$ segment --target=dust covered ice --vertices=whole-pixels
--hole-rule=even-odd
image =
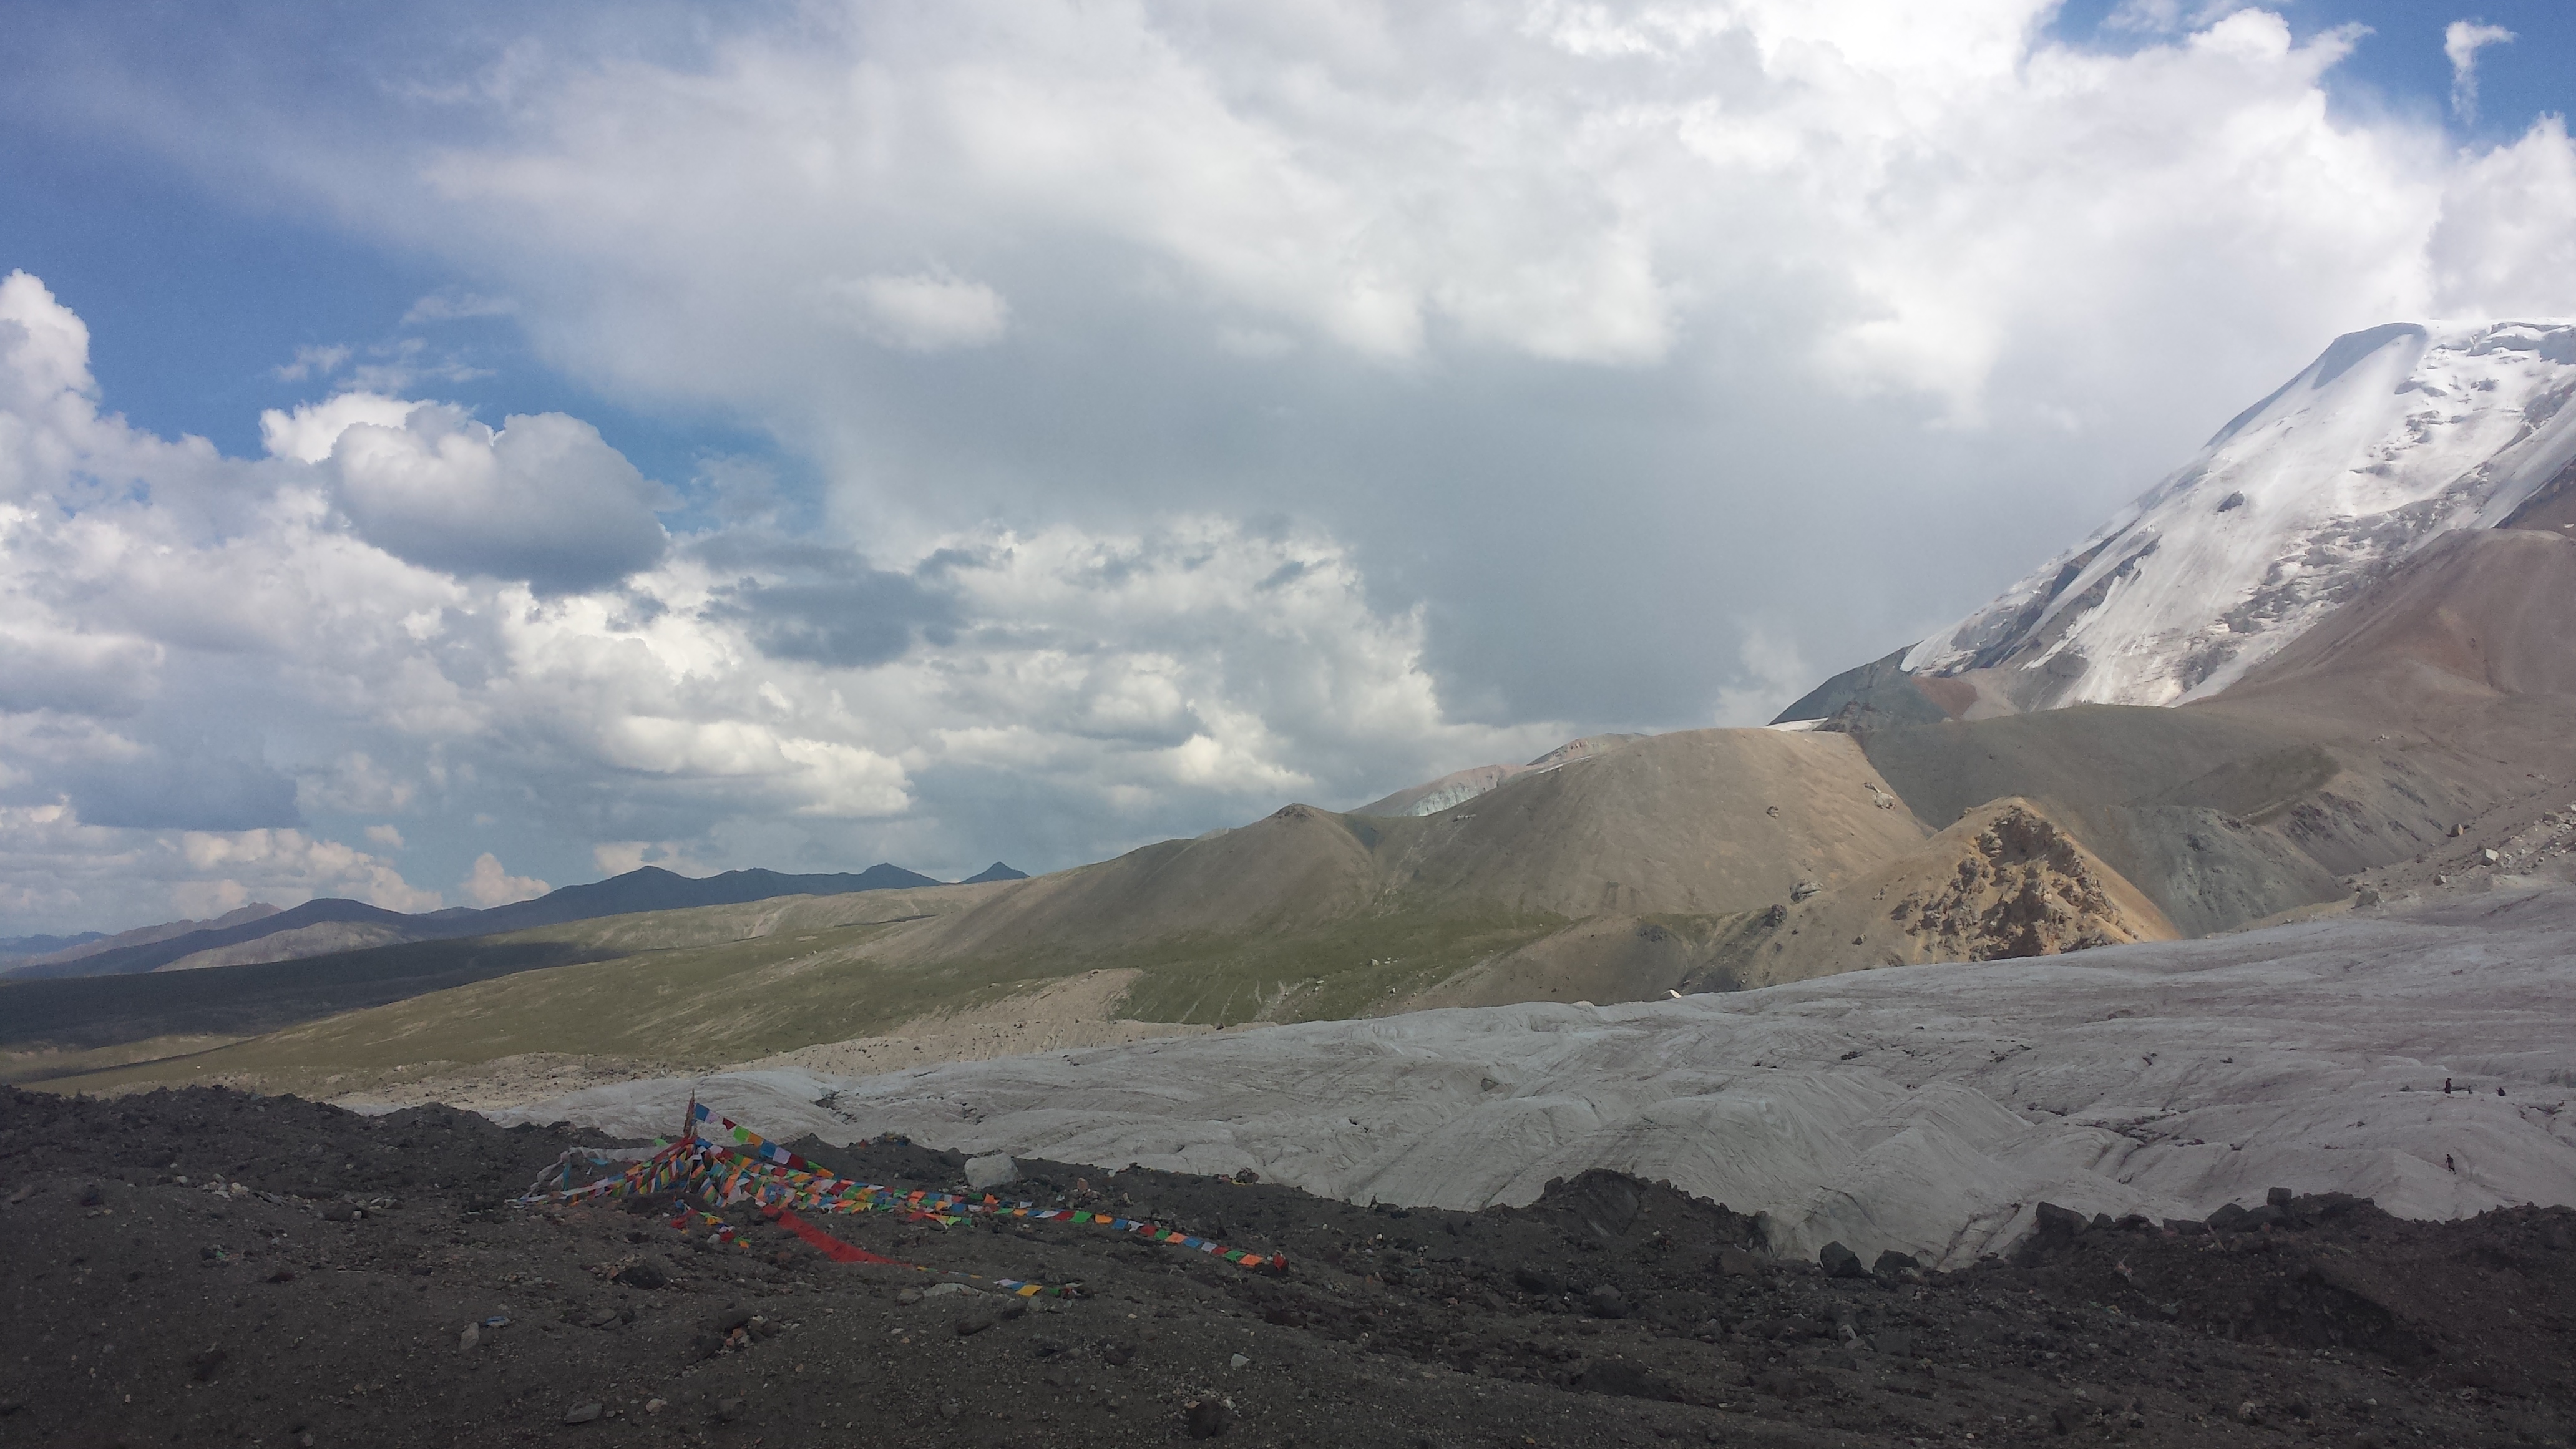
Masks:
[[[858,1079],[773,1069],[605,1086],[502,1114],[502,1120],[568,1120],[626,1134],[667,1128],[691,1091],[778,1136],[809,1130],[832,1142],[891,1132],[946,1149],[1200,1173],[1243,1170],[1344,1200],[1467,1209],[1536,1200],[1548,1180],[1609,1167],[1765,1216],[1774,1248],[1801,1257],[1836,1239],[1870,1257],[1890,1248],[1954,1266],[2020,1237],[2042,1199],[2091,1212],[2194,1219],[2277,1186],[2365,1195],[2400,1217],[2447,1220],[2507,1204],[2576,1202],[2576,892],[2561,888],[2497,893],[2405,913],[2372,913],[2200,941],[2099,949],[2066,957],[1869,971],[1751,992],[1602,1008],[1550,1005],[1450,1010],[963,1063]]]

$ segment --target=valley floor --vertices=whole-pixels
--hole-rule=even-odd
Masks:
[[[2512,1208],[2449,1223],[2402,1223],[2370,1208],[2311,1199],[2242,1230],[2057,1225],[2011,1257],[1952,1272],[1840,1277],[1747,1253],[1752,1221],[1670,1190],[1602,1172],[1555,1184],[1531,1206],[1470,1213],[1365,1208],[1266,1183],[1028,1163],[1015,1193],[1124,1211],[1287,1259],[1285,1273],[1256,1272],[1091,1226],[942,1227],[885,1214],[819,1220],[840,1239],[935,1271],[838,1264],[744,1208],[728,1214],[750,1247],[719,1246],[655,1213],[506,1203],[578,1137],[432,1107],[368,1118],[314,1103],[193,1089],[104,1101],[15,1092],[0,1096],[0,1221],[11,1241],[0,1445],[411,1446],[499,1444],[1069,1446],[1218,1442],[1284,1446],[1874,1445],[2015,1443],[2452,1445],[2568,1442],[2576,1355],[2576,1213]],[[960,1158],[890,1143],[839,1149],[791,1144],[845,1175],[936,1188],[958,1180]],[[1034,1278],[1079,1289],[1020,1304],[961,1274]]]

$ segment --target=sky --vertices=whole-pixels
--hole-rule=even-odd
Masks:
[[[89,3],[16,7],[0,79],[0,935],[122,927],[335,894],[408,910],[495,904],[625,869],[1055,869],[1307,802],[1333,808],[1592,732],[1757,724],[1827,674],[1901,647],[1968,612],[2162,476],[2341,333],[2399,318],[2576,314],[2576,6],[2154,0],[1714,0],[1686,3],[1069,0],[517,6],[433,0],[412,6]]]

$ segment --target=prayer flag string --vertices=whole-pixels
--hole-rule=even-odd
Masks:
[[[690,1134],[617,1173],[578,1187],[569,1185],[572,1158],[578,1154],[597,1166],[617,1160],[599,1153],[567,1153],[560,1164],[563,1187],[549,1189],[546,1182],[558,1175],[552,1166],[520,1201],[522,1205],[673,1193],[723,1206],[747,1202],[811,1244],[840,1242],[794,1216],[796,1210],[821,1214],[890,1211],[949,1226],[976,1217],[1098,1226],[1214,1257],[1244,1268],[1286,1271],[1283,1255],[1253,1253],[1143,1220],[1072,1208],[1043,1208],[1030,1201],[1006,1202],[988,1193],[979,1198],[923,1189],[905,1190],[839,1177],[696,1102]],[[716,1240],[742,1243],[734,1227],[716,1214],[682,1204],[672,1226],[684,1230],[695,1220],[713,1229]],[[840,1249],[822,1248],[835,1261],[895,1262],[840,1243]],[[999,1279],[996,1285],[1023,1297],[1065,1291],[1019,1280]],[[713,1129],[701,1136],[695,1124]]]

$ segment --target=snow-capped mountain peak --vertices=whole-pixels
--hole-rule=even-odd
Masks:
[[[2310,366],[2220,430],[2198,455],[2085,539],[1955,626],[1917,644],[1901,662],[1909,674],[1958,677],[1977,692],[1975,714],[2083,703],[2174,704],[2216,693],[2432,537],[2451,529],[2501,526],[2576,485],[2576,323],[2527,322],[2392,324],[2340,337]]]

